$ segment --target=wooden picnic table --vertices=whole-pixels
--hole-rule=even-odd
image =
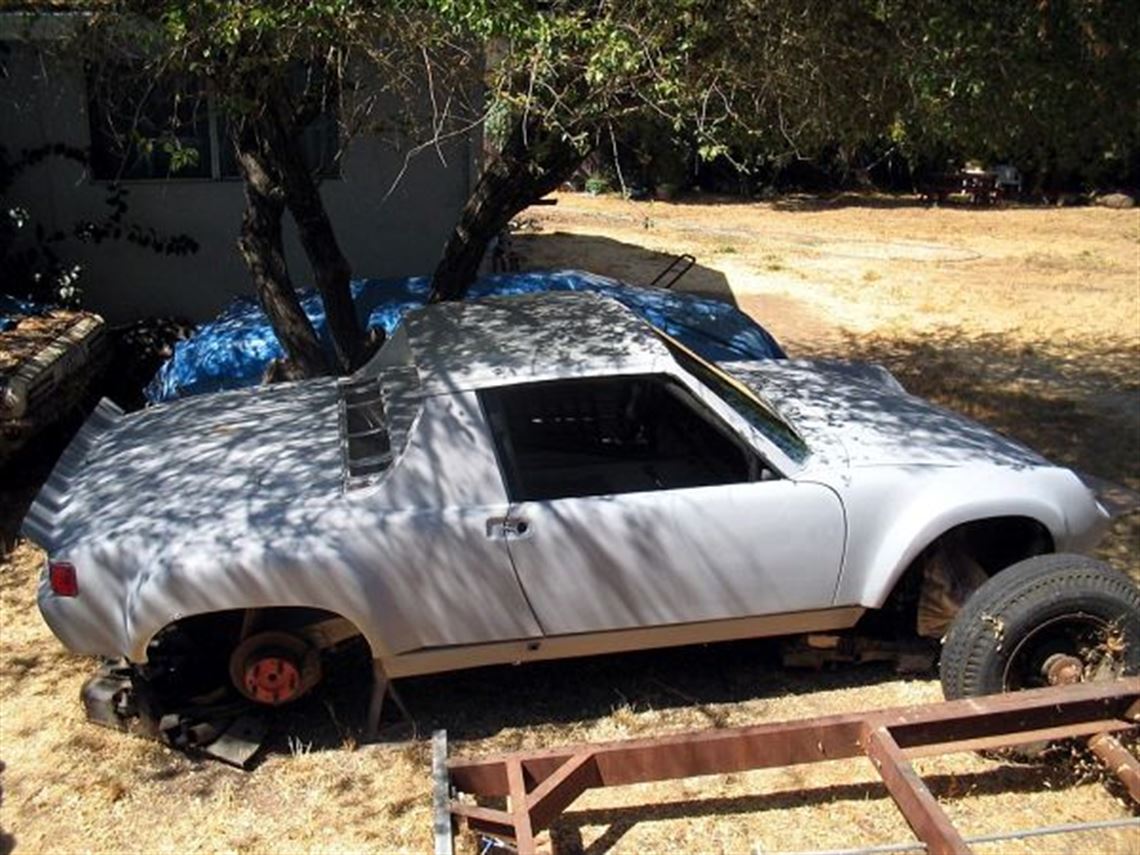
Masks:
[[[991,205],[1001,201],[1004,195],[1002,187],[996,174],[984,172],[960,171],[932,175],[922,189],[922,195],[933,202],[944,203],[951,195],[967,195],[973,205]]]

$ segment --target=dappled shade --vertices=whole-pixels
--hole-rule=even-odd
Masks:
[[[575,270],[493,274],[477,281],[466,295],[469,300],[550,291],[592,292],[610,296],[711,360],[781,358],[785,352],[765,330],[731,304],[705,296],[631,286],[617,280]],[[250,386],[260,383],[270,362],[285,355],[264,313],[253,298],[245,297],[236,299],[215,321],[202,325],[193,337],[179,344],[147,388],[147,398],[154,403],[206,392]],[[392,334],[408,310],[425,305],[431,288],[428,276],[399,279],[353,281],[351,285],[359,319],[367,328]],[[313,291],[302,295],[302,305],[327,348],[331,348],[320,299]]]

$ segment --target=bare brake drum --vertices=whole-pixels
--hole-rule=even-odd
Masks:
[[[262,705],[279,706],[293,701],[304,695],[318,683],[321,677],[320,655],[317,649],[298,636],[285,632],[269,631],[252,635],[236,647],[230,658],[229,671],[232,683],[244,697]]]

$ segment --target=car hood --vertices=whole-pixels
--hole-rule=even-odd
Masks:
[[[758,393],[799,431],[813,452],[822,451],[829,461],[842,453],[850,466],[887,465],[963,465],[981,462],[1014,467],[1050,465],[1035,452],[967,418],[909,394],[885,368],[877,365],[830,361],[786,360],[726,363],[720,366]]]
[[[235,533],[262,525],[279,524],[313,498],[338,494],[342,483],[337,381],[321,379],[190,398],[127,415],[108,401],[102,402],[67,448],[25,518],[23,532],[51,552],[96,530],[102,538],[142,537],[164,540],[194,532]]]

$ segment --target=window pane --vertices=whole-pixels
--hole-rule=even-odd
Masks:
[[[210,177],[211,163],[208,105],[200,81],[181,76],[156,80],[138,67],[119,64],[90,67],[88,76],[89,116],[91,138],[92,174],[98,180],[188,178]]]
[[[802,463],[808,457],[809,449],[795,430],[775,413],[751,390],[715,366],[702,359],[675,340],[659,330],[655,330],[680,366],[708,388],[795,462]]]
[[[513,500],[541,500],[673,489],[747,481],[750,477],[750,456],[722,425],[676,382],[666,377],[594,378],[506,387],[482,392]]]
[[[302,144],[307,165],[318,174],[324,177],[339,176],[339,164],[336,158],[339,148],[339,133],[337,112],[334,104],[329,104],[302,133]]]
[[[331,105],[302,131],[301,144],[306,164],[313,172],[321,177],[340,177],[339,162],[335,159],[340,145],[338,124],[335,105]],[[241,174],[232,143],[229,138],[229,123],[225,115],[218,115],[218,126],[220,178],[240,178]]]
[[[340,173],[336,158],[340,145],[338,109],[335,100],[328,100],[315,119],[304,128],[301,134],[301,145],[306,164],[312,172],[322,177],[338,177]],[[241,174],[228,132],[229,122],[223,114],[218,119],[218,136],[220,148],[220,172],[222,178],[240,178]],[[289,82],[293,95],[299,95],[306,86],[319,87],[320,82],[306,74],[305,66],[297,65],[290,71]]]

